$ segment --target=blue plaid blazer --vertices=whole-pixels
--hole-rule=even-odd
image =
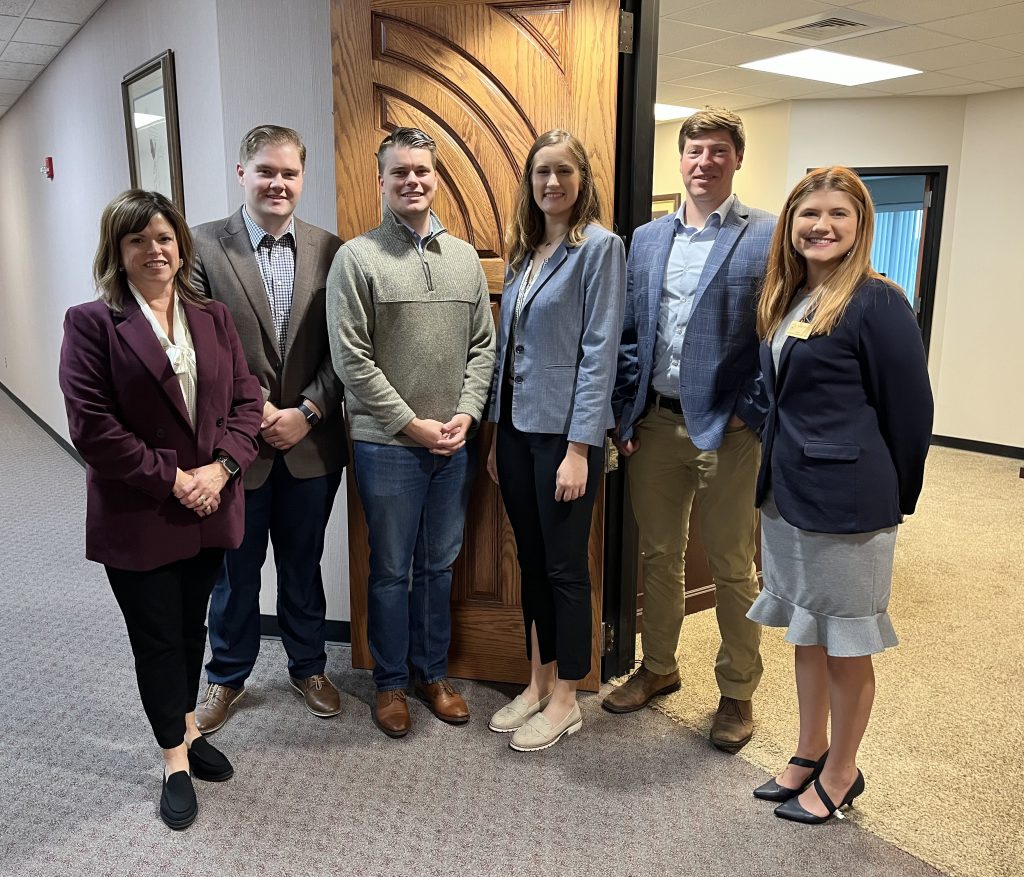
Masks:
[[[762,210],[747,207],[736,199],[725,218],[702,273],[682,347],[679,396],[689,436],[698,448],[709,450],[720,447],[728,420],[735,412],[752,430],[759,431],[769,407],[759,364],[755,306],[777,217]],[[636,424],[646,412],[654,359],[661,292],[674,233],[675,214],[669,214],[635,230],[628,257],[626,306],[612,405],[622,439],[631,438]]]

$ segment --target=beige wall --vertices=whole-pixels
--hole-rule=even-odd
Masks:
[[[791,186],[811,167],[832,164],[859,166],[947,165],[947,187],[928,364],[936,397],[936,434],[1024,448],[1024,408],[1019,390],[1006,392],[1007,380],[1024,374],[1024,353],[1016,337],[1024,318],[1024,289],[1009,254],[1015,252],[1009,238],[1015,231],[1014,215],[1024,187],[1009,156],[1024,154],[1024,88],[993,95],[941,98],[894,98],[861,100],[797,101],[743,112],[748,144],[743,167],[736,177],[735,190],[746,203],[777,212]],[[655,150],[655,189],[672,179],[680,190],[675,142],[678,123],[658,125]]]

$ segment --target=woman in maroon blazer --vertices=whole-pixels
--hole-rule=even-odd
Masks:
[[[165,770],[160,816],[169,827],[182,830],[194,821],[198,806],[190,777],[220,782],[234,774],[229,760],[200,736],[193,718],[206,639],[205,621],[209,597],[226,548],[237,548],[243,536],[244,494],[237,475],[255,458],[263,401],[257,380],[251,376],[226,307],[198,296],[189,283],[192,242],[186,222],[175,206],[159,193],[130,190],[115,198],[103,211],[94,275],[100,299],[71,308],[66,314],[59,377],[66,404],[71,439],[86,463],[87,491],[86,557],[103,564],[128,628],[143,706],[164,756]]]

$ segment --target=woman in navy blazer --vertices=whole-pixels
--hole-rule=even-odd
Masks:
[[[933,404],[920,330],[903,291],[870,268],[875,216],[869,192],[854,171],[834,166],[809,173],[789,196],[772,242],[758,314],[761,364],[771,405],[762,433],[763,451],[755,500],[761,509],[764,589],[747,616],[766,625],[788,627],[786,640],[793,643],[801,728],[795,756],[783,772],[754,791],[756,797],[781,803],[775,815],[803,823],[822,823],[864,791],[864,779],[855,761],[874,697],[872,654],[898,644],[887,612],[897,525],[916,508],[931,434]]]
[[[258,383],[250,373],[226,307],[198,296],[188,281],[193,242],[182,214],[160,193],[131,190],[115,198],[103,211],[94,275],[101,299],[68,309],[58,377],[65,398],[71,439],[87,465],[86,557],[103,564],[128,628],[143,705],[163,754],[165,770],[160,816],[171,828],[184,829],[195,819],[197,805],[189,771],[201,780],[224,781],[234,773],[229,761],[199,734],[193,717],[206,639],[205,617],[210,593],[226,549],[239,546],[244,528],[243,490],[236,475],[255,458],[263,401]]]
[[[522,752],[546,748],[582,726],[575,690],[591,667],[591,592],[588,561],[589,533],[594,502],[603,474],[603,450],[607,430],[614,424],[610,401],[624,309],[625,261],[622,240],[598,224],[601,210],[593,173],[583,144],[567,132],[553,129],[536,140],[527,157],[509,233],[510,259],[501,304],[496,367],[488,416],[497,423],[487,468],[499,487],[515,535],[521,574],[521,597],[531,678],[525,691],[491,717],[491,730],[512,733],[511,747]]]

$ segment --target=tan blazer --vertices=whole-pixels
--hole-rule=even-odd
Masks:
[[[261,386],[264,398],[279,407],[295,407],[306,397],[324,413],[323,420],[300,442],[284,454],[288,471],[297,478],[315,477],[341,470],[349,458],[342,404],[343,388],[333,369],[325,314],[326,278],[334,256],[342,241],[335,235],[295,218],[296,259],[294,288],[285,357],[281,356],[267,295],[241,210],[228,217],[193,228],[196,252],[192,280],[198,291],[226,304],[234,321],[250,368]],[[277,451],[260,438],[259,455],[246,472],[244,482],[246,490],[262,486],[268,475]]]

